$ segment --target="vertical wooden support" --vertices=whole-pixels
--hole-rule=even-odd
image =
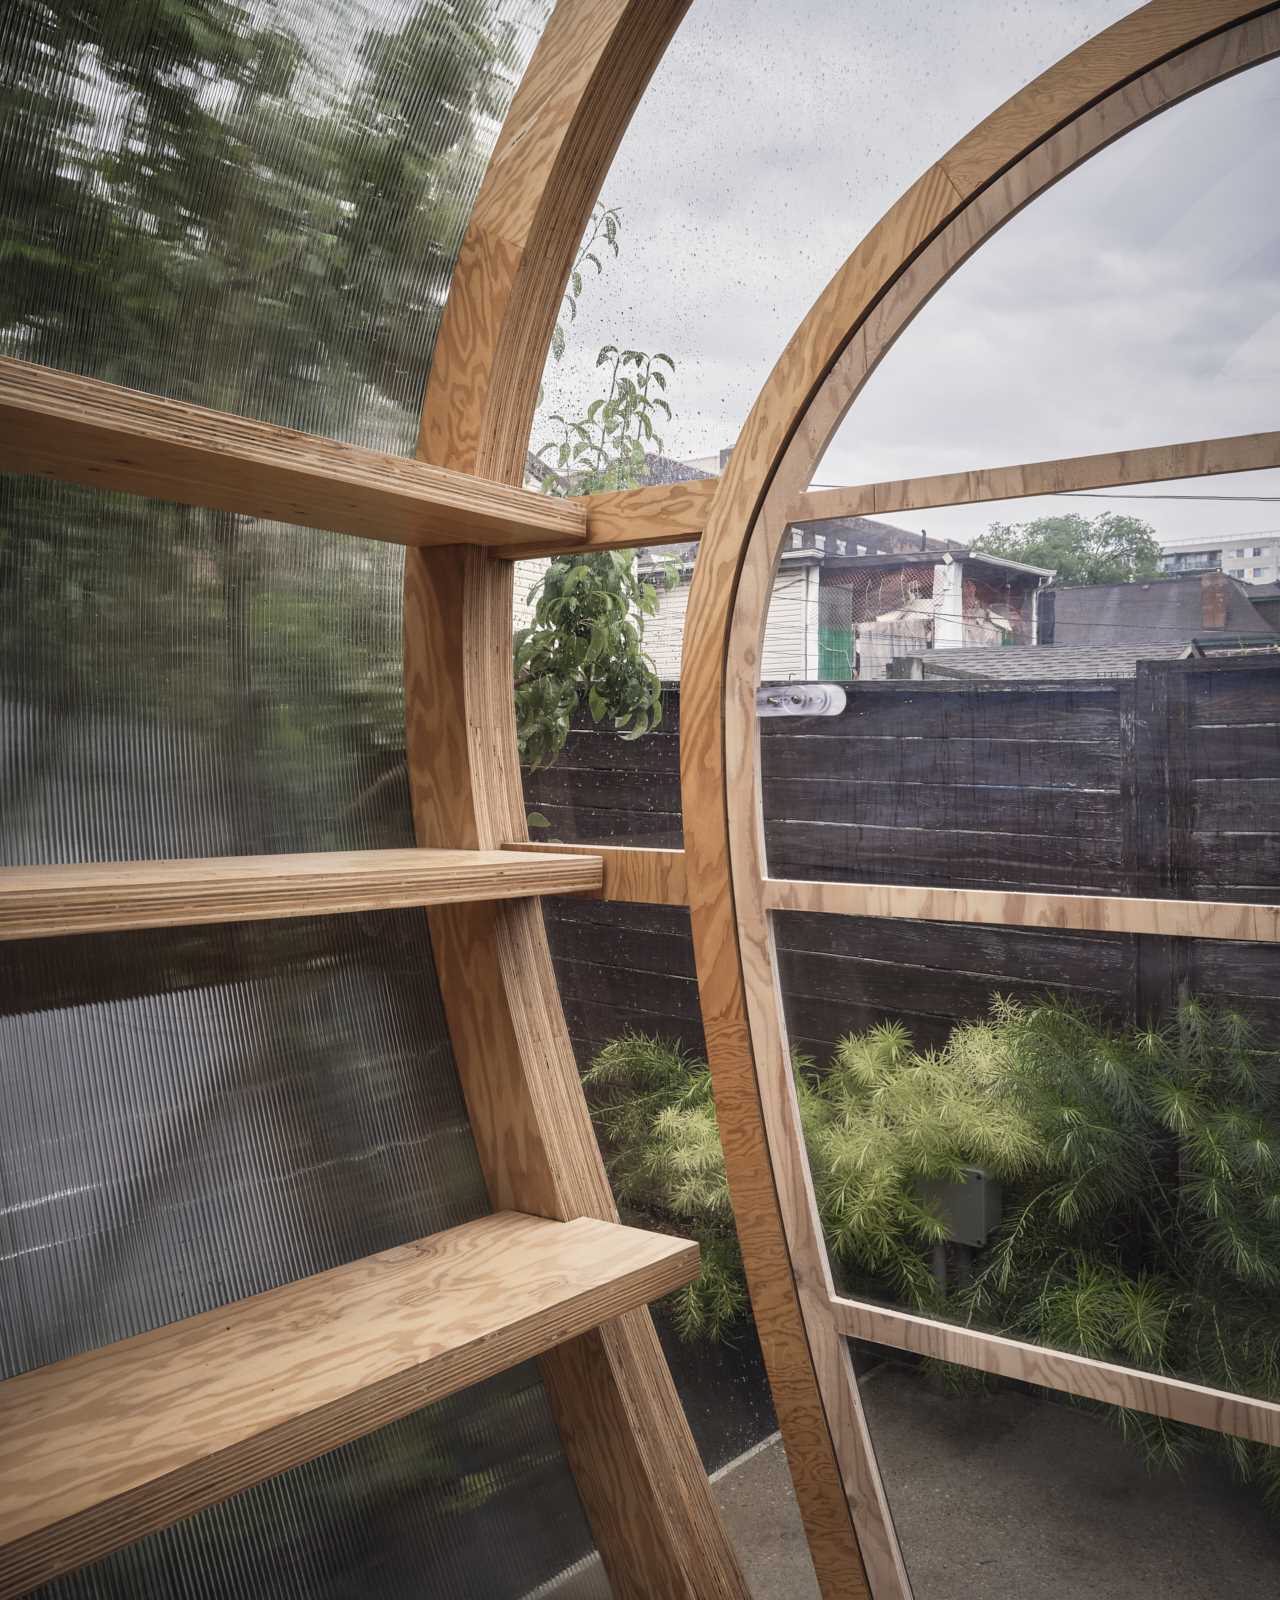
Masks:
[[[611,158],[640,95],[689,0],[559,0],[507,117],[463,244],[429,381],[418,455],[431,463],[518,485],[522,477],[540,376],[572,258]],[[488,904],[439,908],[429,919],[449,1028],[493,1205],[559,1218],[616,1216],[564,1023],[540,910],[528,902],[516,910]],[[746,1593],[647,1311],[628,1314],[542,1358],[544,1381],[597,1543],[618,1600],[745,1600]],[[473,548],[407,552],[405,651],[409,764],[418,839],[424,846],[500,844],[526,837],[511,690],[512,566]]]
[[[842,1340],[821,1301],[829,1277],[796,1108],[767,902],[754,700],[768,600],[786,529],[836,428],[902,330],[935,290],[1013,214],[1094,153],[1167,106],[1280,51],[1280,11],[1241,0],[1152,0],[1059,62],[991,116],[929,169],[855,249],[796,331],[758,398],[733,450],[707,518],[686,621],[681,742],[686,864],[700,993],[728,1178],[751,1292],[795,1483],[823,1593],[833,1599],[872,1591],[878,1600],[911,1595]]]

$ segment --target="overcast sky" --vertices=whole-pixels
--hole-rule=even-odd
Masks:
[[[606,341],[669,352],[677,361],[666,453],[689,459],[731,443],[785,341],[846,254],[920,172],[986,113],[1075,44],[1131,8],[1118,0],[1022,0],[997,10],[988,0],[697,0],[647,92],[603,190],[604,201],[623,208],[622,256],[598,283],[588,282],[565,360],[548,373],[545,409],[578,412],[600,391],[592,359]],[[1016,218],[940,292],[890,354],[850,414],[817,476],[821,483],[856,482],[1275,428],[1280,342],[1280,64],[1271,63],[1193,99],[1113,146]],[[1167,538],[1280,530],[1280,503],[1035,500],[895,518],[945,536],[977,538],[989,523],[1064,509],[1139,511]],[[1280,472],[1169,486],[1181,493],[1280,495]]]

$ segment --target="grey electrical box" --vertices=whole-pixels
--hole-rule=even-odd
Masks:
[[[949,1238],[954,1242],[976,1248],[982,1247],[1001,1222],[1003,1200],[1001,1185],[981,1168],[969,1167],[963,1180],[922,1180],[919,1185],[920,1198],[946,1223]]]

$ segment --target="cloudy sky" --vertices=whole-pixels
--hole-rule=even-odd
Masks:
[[[599,391],[593,354],[606,341],[670,352],[679,365],[670,393],[677,415],[665,438],[667,453],[689,459],[730,444],[791,331],[848,252],[928,163],[1035,73],[1131,7],[1122,0],[1014,0],[998,11],[986,0],[697,0],[639,109],[602,194],[623,212],[622,256],[586,289],[565,360],[548,372],[545,409],[579,413]],[[1272,63],[1195,98],[1113,146],[1016,218],[947,285],[901,339],[846,420],[816,481],[848,483],[1274,428],[1280,355],[1280,63]],[[1169,486],[1178,493],[1253,495],[1256,501],[1051,500],[923,513],[902,520],[954,538],[978,537],[988,524],[1064,509],[1139,511],[1167,538],[1280,531],[1280,472]]]

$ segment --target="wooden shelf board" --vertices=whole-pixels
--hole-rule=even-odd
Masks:
[[[506,1211],[104,1348],[17,1376],[0,1385],[0,1595],[6,1600],[214,1503],[530,1358],[689,1282],[698,1269],[694,1243],[586,1217],[563,1223]]]
[[[161,926],[180,926],[599,891],[602,881],[602,859],[591,854],[549,855],[500,850],[395,849],[386,850],[0,868],[0,940]]]
[[[402,457],[168,399],[12,358],[0,358],[0,470],[25,473],[413,546],[475,544],[521,550],[548,544],[571,549],[586,538],[586,511],[578,504]]]

